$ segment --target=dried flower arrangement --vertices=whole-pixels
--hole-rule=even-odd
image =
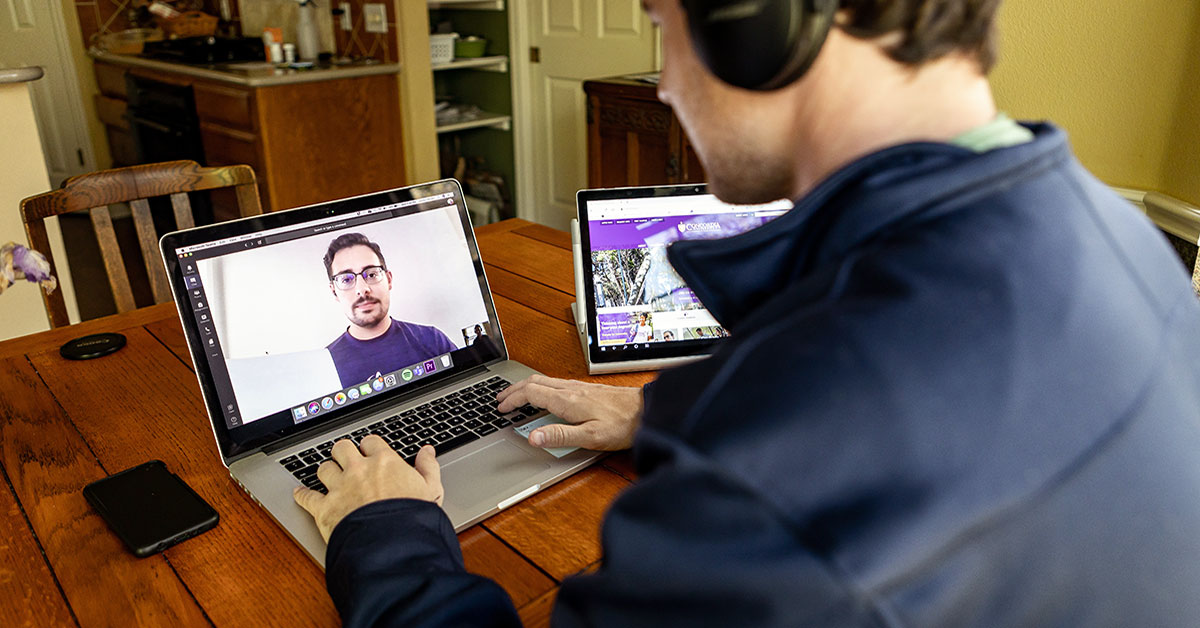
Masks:
[[[28,248],[19,244],[11,242],[0,245],[0,295],[17,281],[24,280],[39,284],[49,295],[57,286],[57,281],[50,273],[50,264],[46,257],[37,251]]]

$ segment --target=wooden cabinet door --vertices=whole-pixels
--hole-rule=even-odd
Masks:
[[[96,62],[93,67],[99,91],[102,95],[116,99],[127,100],[126,68],[106,63]]]
[[[681,126],[676,118],[673,118],[673,125],[678,131],[678,140],[672,144],[676,148],[673,156],[677,155],[678,165],[675,179],[671,182],[680,184],[693,183],[703,183],[706,179],[702,164]]]
[[[255,89],[198,81],[192,84],[206,162],[208,166],[248,165],[256,172],[261,205],[269,211],[272,207],[272,193],[265,172],[255,101]],[[214,216],[217,221],[240,217],[240,205],[233,189],[221,189],[210,192]]]
[[[615,187],[665,184],[671,181],[672,174],[669,169],[671,150],[671,129],[673,116],[666,106],[656,102],[619,98],[601,98],[593,96],[589,99],[591,111],[589,135],[589,187]]]

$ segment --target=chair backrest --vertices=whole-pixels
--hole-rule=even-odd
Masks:
[[[1193,292],[1200,298],[1200,255],[1198,255],[1196,262],[1193,268],[1192,281]]]
[[[142,256],[145,262],[155,304],[173,299],[157,247],[158,240],[147,199],[169,195],[177,226],[181,229],[195,226],[187,192],[234,187],[241,216],[262,214],[255,175],[251,166],[203,167],[193,161],[175,161],[102,171],[75,176],[65,181],[61,189],[28,198],[21,202],[21,213],[30,245],[47,256],[55,273],[58,269],[51,255],[44,221],[47,217],[83,210],[89,210],[118,312],[125,312],[136,308],[132,290],[113,226],[109,205],[129,202]],[[43,296],[53,327],[69,325],[69,321],[61,289]]]
[[[1142,200],[1145,212],[1164,234],[1185,265],[1192,273],[1192,283],[1195,294],[1200,298],[1200,242],[1200,208],[1176,198],[1156,192],[1147,192]]]

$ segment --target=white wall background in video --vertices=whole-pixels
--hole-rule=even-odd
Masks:
[[[348,321],[331,291],[323,260],[330,241],[345,233],[360,233],[379,244],[393,278],[389,316],[399,320],[438,327],[459,349],[464,345],[459,330],[487,319],[486,310],[456,210],[451,206],[444,210],[430,211],[340,230],[198,262],[198,269],[208,295],[216,329],[245,421],[253,420],[341,388],[326,347],[348,329]]]

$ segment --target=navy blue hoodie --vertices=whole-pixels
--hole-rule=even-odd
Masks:
[[[603,527],[604,562],[599,571],[563,581],[553,618],[555,625],[660,626],[1195,626],[1200,618],[1200,310],[1179,260],[1147,220],[1085,171],[1071,155],[1063,132],[1041,124],[1032,143],[977,154],[945,144],[907,144],[872,154],[840,170],[773,223],[726,240],[679,242],[669,252],[675,267],[732,337],[708,360],[662,373],[646,390],[646,416],[633,446],[640,481],[615,500]],[[463,572],[454,533],[438,507],[395,499],[358,509],[335,529],[328,549],[326,582],[347,625],[516,625],[512,604],[494,582]]]

